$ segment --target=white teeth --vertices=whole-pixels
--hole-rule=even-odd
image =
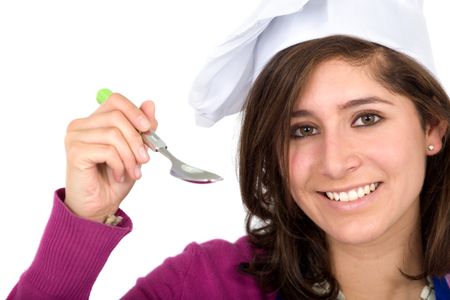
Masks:
[[[364,188],[360,187],[359,186],[357,193],[359,198],[363,197],[365,194]]]
[[[355,189],[353,189],[347,192],[326,192],[327,197],[331,200],[340,201],[353,201],[363,197],[367,195],[376,190],[379,184],[377,183],[372,183],[369,185],[367,185],[359,187]]]
[[[349,198],[347,193],[343,192],[341,192],[340,191],[339,196],[340,201],[346,201],[350,200],[347,198]]]
[[[356,191],[355,190],[351,190],[348,194],[348,198],[350,202],[351,201],[358,199],[358,195]]]

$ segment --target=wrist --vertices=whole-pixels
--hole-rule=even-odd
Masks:
[[[75,216],[79,218],[98,223],[106,224],[115,226],[115,225],[119,224],[122,219],[122,217],[114,215],[116,214],[114,213],[110,213],[102,212],[94,214],[92,214],[90,210],[85,210],[78,208],[74,207],[68,199],[66,198],[67,199],[62,199],[64,204],[69,211]],[[118,210],[113,210],[116,211]],[[87,211],[88,213],[85,212]]]

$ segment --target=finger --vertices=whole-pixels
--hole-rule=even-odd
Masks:
[[[152,131],[156,131],[158,124],[158,123],[155,116],[155,105],[153,101],[146,101],[142,103],[140,107],[140,110],[144,112],[144,113],[150,121],[151,125],[151,129]]]
[[[74,143],[95,144],[99,144],[113,147],[118,154],[121,161],[130,177],[134,179],[138,179],[141,177],[140,166],[133,152],[122,133],[118,128],[114,127],[108,128],[98,128],[82,130],[72,131],[66,135],[66,139],[68,146]]]
[[[99,113],[117,110],[121,112],[138,131],[143,132],[150,130],[151,126],[150,121],[146,115],[128,99],[122,95],[118,93],[114,93],[93,113]]]
[[[95,114],[87,118],[74,120],[69,125],[67,131],[68,133],[72,131],[83,131],[98,128],[117,128],[125,139],[133,153],[137,162],[142,163],[148,162],[149,156],[144,145],[141,135],[136,130],[126,117],[119,111],[118,110]]]
[[[115,180],[120,183],[124,181],[125,177],[125,167],[121,159],[119,154],[114,147],[110,145],[85,143],[80,141],[70,143],[70,145],[67,150],[67,159],[69,165],[80,170],[86,170],[94,168],[97,168],[97,165],[104,163],[112,170],[112,173]]]

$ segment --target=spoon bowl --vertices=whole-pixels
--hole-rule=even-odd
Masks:
[[[223,180],[223,178],[213,173],[206,171],[200,169],[189,165],[181,161],[174,156],[168,151],[167,146],[163,140],[154,132],[148,131],[150,132],[141,133],[142,138],[145,144],[151,148],[155,152],[159,152],[169,159],[172,163],[170,174],[177,178],[193,183],[211,183]],[[101,104],[105,102],[112,94],[111,90],[105,88],[98,90],[96,98],[98,103]]]
[[[208,183],[213,183],[224,179],[216,174],[191,166],[181,161],[169,152],[167,146],[161,138],[153,132],[147,132],[141,134],[145,144],[151,148],[155,152],[159,152],[170,160],[172,164],[172,166],[170,170],[170,174],[175,177],[186,181],[188,182],[201,184]]]

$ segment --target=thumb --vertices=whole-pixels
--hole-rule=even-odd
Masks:
[[[155,105],[153,101],[146,101],[141,104],[140,108],[148,118],[151,124],[151,129],[152,131],[156,131],[158,125],[158,121],[156,120],[155,113]]]

